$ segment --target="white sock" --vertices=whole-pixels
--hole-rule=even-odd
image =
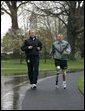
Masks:
[[[63,83],[66,83],[66,81],[63,81]]]
[[[36,84],[33,84],[33,86],[36,86]]]
[[[66,81],[63,81],[63,84],[66,84]]]

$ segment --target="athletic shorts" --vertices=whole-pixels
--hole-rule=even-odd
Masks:
[[[67,60],[61,60],[55,59],[55,66],[60,66],[61,69],[67,69]]]

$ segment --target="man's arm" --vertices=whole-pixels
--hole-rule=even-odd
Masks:
[[[28,50],[28,46],[26,44],[26,40],[25,40],[21,47],[22,52],[23,51],[27,51]]]
[[[54,46],[53,44],[52,44],[50,52],[50,56],[54,57],[53,56],[55,51]]]
[[[64,51],[63,54],[68,54],[68,56],[71,52],[71,47],[69,43],[67,47]]]
[[[22,52],[23,51],[25,51],[29,50],[33,48],[33,46],[29,46],[26,44],[26,40],[25,40],[21,47]]]
[[[37,49],[40,50],[42,50],[42,43],[39,41]]]

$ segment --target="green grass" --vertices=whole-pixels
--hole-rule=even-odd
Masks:
[[[84,95],[84,78],[85,77],[81,76],[78,81],[78,87],[82,94]]]
[[[69,60],[68,65],[68,69],[84,69],[84,59],[82,59],[75,61]]]
[[[22,64],[20,64],[19,60],[7,60],[4,62],[5,61],[1,61],[1,74],[17,74],[26,73],[27,71],[27,66],[25,61],[24,60]],[[41,71],[42,70],[55,70],[54,61],[55,60],[50,59],[49,61],[49,58],[45,64],[44,60],[40,60],[39,70]],[[73,61],[69,60],[68,63],[68,70],[83,69],[84,67],[84,61],[82,58],[81,60],[75,61]]]

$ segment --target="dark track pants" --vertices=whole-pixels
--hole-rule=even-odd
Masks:
[[[37,82],[39,71],[39,56],[30,56],[30,57],[26,59],[28,70],[28,75],[30,82],[30,84],[36,84]]]

